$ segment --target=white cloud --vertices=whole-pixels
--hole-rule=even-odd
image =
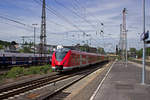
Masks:
[[[83,7],[77,7],[79,8],[77,12],[78,13],[85,18],[85,19],[89,21],[87,22],[81,18],[78,17],[73,14],[65,9],[58,9],[59,7],[55,5],[51,5],[64,16],[70,20],[71,22],[82,30],[92,35],[92,38],[96,40],[92,42],[93,46],[103,46],[104,41],[103,41],[102,37],[96,35],[96,30],[104,29],[104,35],[110,34],[114,34],[110,37],[115,39],[116,40],[110,39],[106,40],[106,42],[111,43],[112,41],[114,49],[116,44],[118,43],[120,31],[120,27],[119,26],[122,22],[122,10],[125,6],[129,10],[127,16],[127,28],[129,28],[128,36],[130,39],[133,38],[138,38],[137,32],[141,32],[141,16],[139,13],[139,7],[135,6],[138,5],[139,1],[137,0],[107,0],[109,1],[103,0],[90,0],[84,4],[80,4],[87,8],[86,9],[86,17],[84,17]],[[84,34],[77,29],[76,28],[60,18],[57,17],[49,12],[47,12],[47,43],[52,44],[57,44],[61,43],[65,45],[71,45],[73,44],[69,41],[74,41],[73,43],[82,43],[83,37],[81,37]],[[40,34],[41,14],[41,6],[40,6],[34,2],[31,2],[31,0],[23,1],[25,0],[16,0],[8,5],[12,5],[17,7],[15,8],[19,8],[18,10],[14,9],[11,10],[7,8],[8,9],[0,9],[1,13],[6,15],[7,14],[9,18],[14,18],[14,17],[21,20],[22,21],[27,24],[32,25],[33,23],[37,23],[39,28],[37,31],[37,36],[41,35]],[[23,35],[27,36],[32,36],[33,34],[33,29],[30,29],[30,31],[25,30],[22,28],[17,28],[13,26],[0,23],[0,32],[7,33],[9,34],[4,34],[0,33],[1,37],[1,39],[10,40],[16,40],[20,42],[22,41],[19,37]],[[96,23],[99,23],[97,19],[104,23],[104,27],[102,27]],[[80,35],[80,39],[78,41],[78,37],[77,34],[81,34]],[[76,38],[72,38],[72,34],[74,34]],[[53,22],[57,23],[62,25],[60,25],[54,24]],[[70,34],[68,36],[68,38],[66,34]],[[66,0],[68,1],[66,2],[72,2],[70,1]],[[49,6],[52,4],[48,4]],[[11,22],[5,21],[9,23]],[[39,42],[39,38],[37,41]],[[9,1],[11,0],[6,0]],[[13,24],[15,23],[10,23]],[[95,28],[92,27],[94,26]]]

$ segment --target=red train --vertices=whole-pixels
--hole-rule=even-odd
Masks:
[[[107,56],[102,55],[98,54],[92,53],[83,52],[75,50],[71,50],[66,48],[62,48],[57,50],[53,53],[52,58],[52,69],[55,71],[64,71],[71,70],[75,68],[77,68],[84,67],[91,64],[95,64],[101,62],[105,60],[107,60]]]

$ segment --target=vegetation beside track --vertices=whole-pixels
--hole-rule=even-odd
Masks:
[[[15,78],[19,77],[24,76],[35,74],[46,74],[50,72],[52,72],[52,70],[50,66],[51,65],[44,65],[42,66],[32,66],[28,68],[20,67],[15,67],[11,68],[8,72],[2,75],[0,75],[0,82],[2,82],[2,80],[7,79]]]

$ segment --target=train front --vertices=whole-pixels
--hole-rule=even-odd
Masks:
[[[68,63],[70,55],[70,50],[66,48],[60,48],[62,49],[58,49],[53,53],[52,58],[52,70],[54,71],[58,71],[59,72],[64,71],[64,67],[63,69],[64,65],[66,68],[68,65]]]

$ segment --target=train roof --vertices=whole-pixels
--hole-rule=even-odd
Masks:
[[[87,55],[85,54],[92,55],[96,55],[103,56],[107,56],[105,55],[96,53],[86,52],[78,50],[67,48],[59,48],[61,49],[57,49],[55,52],[59,51],[60,52],[64,51],[69,52],[67,51],[71,50],[71,52],[81,53]]]
[[[81,51],[75,50],[71,50],[71,52],[80,53],[84,54],[82,55],[88,55],[86,54],[91,55],[95,55],[104,56],[104,55],[96,53],[93,53]]]
[[[20,57],[35,57],[33,56],[37,57],[40,57],[42,55],[38,54],[35,54],[35,55],[32,53],[16,53],[4,52],[0,52],[0,57],[4,57],[2,56],[9,57],[13,57],[11,56]],[[47,54],[47,56],[51,56],[51,54]]]

